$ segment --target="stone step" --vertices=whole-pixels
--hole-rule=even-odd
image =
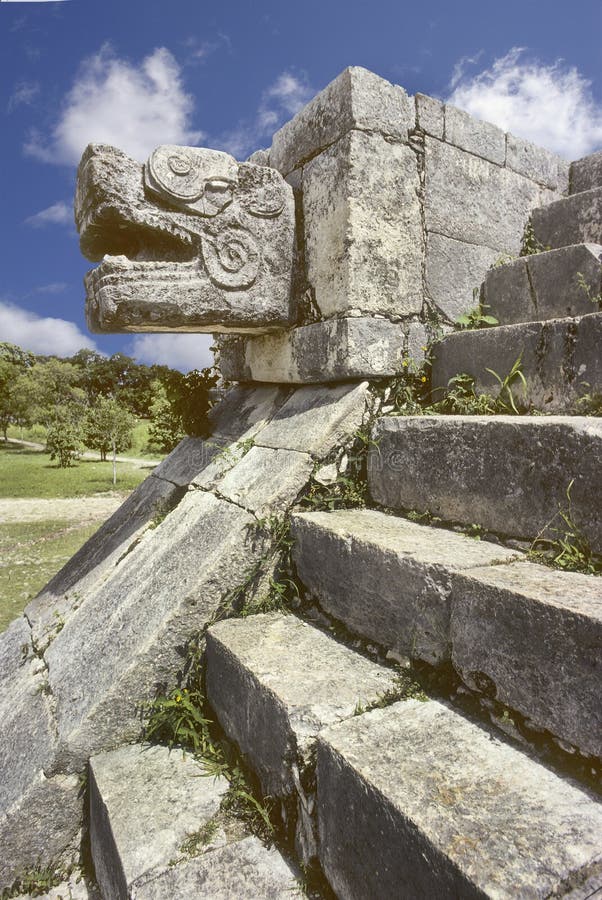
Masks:
[[[570,170],[570,188],[569,193],[574,194],[592,189],[598,187],[602,187],[602,150],[571,163]]]
[[[491,370],[504,380],[518,359],[527,382],[526,389],[517,378],[511,387],[518,402],[546,412],[569,413],[580,412],[579,399],[589,394],[602,394],[602,356],[599,349],[602,342],[602,313],[595,312],[584,316],[501,326],[490,328],[455,332],[446,336],[435,345],[432,369],[433,399],[440,399],[451,378],[461,373],[468,373],[474,378],[476,390],[497,395],[501,387]]]
[[[573,244],[588,243],[602,244],[602,187],[594,187],[534,209],[531,218],[535,240],[544,247],[555,249]]]
[[[368,475],[370,494],[376,503],[387,508],[428,512],[449,522],[478,525],[499,534],[532,540],[539,535],[554,539],[565,524],[559,515],[559,510],[565,510],[596,552],[602,552],[602,523],[600,515],[600,498],[602,494],[602,418],[580,416],[486,416],[423,416],[383,417],[377,421],[372,434],[375,445],[369,454]]]
[[[123,746],[90,759],[90,835],[92,856],[103,900],[158,900],[202,896],[220,899],[234,897],[250,900],[263,896],[282,900],[299,895],[294,873],[276,849],[266,849],[257,838],[244,834],[239,822],[235,827],[219,809],[229,785],[223,777],[207,777],[199,763],[179,750],[170,751],[166,747],[136,744]]]
[[[311,815],[314,803],[313,789],[304,776],[311,764],[316,735],[324,727],[350,717],[396,687],[395,673],[361,656],[295,616],[272,613],[223,621],[211,627],[207,634],[206,659],[206,689],[209,702],[227,736],[237,744],[248,763],[258,776],[263,793],[279,802],[283,824],[290,837],[294,837],[298,855],[307,864],[315,855],[315,840]]]
[[[602,832],[602,805],[580,788],[563,779],[439,702],[408,700],[363,715],[327,729],[318,738],[317,769],[317,806],[320,862],[335,894],[348,900],[401,897],[419,900],[478,900],[533,900],[554,897],[592,898],[602,883],[600,836]]]
[[[299,577],[310,596],[351,631],[376,642],[398,655],[440,664],[450,659],[468,686],[500,701],[528,718],[535,725],[588,755],[602,755],[602,712],[599,701],[602,660],[602,579],[554,570],[529,562],[496,544],[476,540],[446,530],[425,526],[372,510],[343,510],[293,515],[292,530],[295,541],[293,555]]]
[[[487,314],[495,317],[501,325],[586,315],[598,310],[602,295],[602,246],[594,244],[579,244],[555,250],[526,256],[489,270],[483,286]]]
[[[379,644],[401,657],[421,659],[435,666],[450,659],[450,597],[452,572],[508,562],[522,557],[520,553],[445,530],[425,527],[401,518],[373,510],[339,510],[334,512],[301,513],[292,516],[293,558],[300,578],[309,593],[327,613],[343,623],[352,632]]]

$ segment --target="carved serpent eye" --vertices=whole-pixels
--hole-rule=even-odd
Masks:
[[[180,176],[184,176],[189,174],[192,168],[192,163],[187,157],[183,156],[171,155],[167,161],[169,167],[173,173]]]
[[[200,172],[194,161],[191,149],[187,152],[186,148],[180,148],[167,145],[159,147],[155,150],[148,161],[147,168],[151,181],[163,192],[167,194],[172,198],[189,203],[194,201],[201,197],[204,189],[204,173]]]
[[[238,181],[238,164],[234,158],[225,152],[201,148],[172,145],[161,145],[154,150],[144,168],[144,176],[147,189],[190,213],[208,217],[215,216],[232,201],[233,193]]]

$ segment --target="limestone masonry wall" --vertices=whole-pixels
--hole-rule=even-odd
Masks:
[[[490,265],[505,254],[517,255],[531,211],[564,195],[568,191],[569,163],[553,154],[426,95],[408,96],[402,87],[394,85],[363,68],[348,68],[273,136],[272,148],[252,154],[249,161],[277,168],[296,191],[298,256],[295,289],[301,326],[318,319],[381,317],[404,326],[381,338],[379,346],[383,374],[396,364],[390,341],[410,355],[419,355],[426,338],[425,323],[449,324],[474,305],[473,290],[481,284]],[[293,334],[289,339],[277,335],[249,339],[225,338],[222,364],[228,377],[278,381],[288,371],[287,380],[313,380],[294,363],[301,358],[307,368],[307,346],[317,340]],[[326,347],[337,343],[324,328]],[[269,363],[277,358],[281,368],[271,371]]]

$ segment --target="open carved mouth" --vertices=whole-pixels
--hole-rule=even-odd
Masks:
[[[82,252],[90,259],[101,263],[86,276],[88,325],[94,331],[264,331],[290,324],[290,287],[293,229],[291,189],[274,170],[240,163],[221,151],[166,146],[157,148],[144,167],[114,148],[103,145],[89,145],[80,163],[75,208]],[[259,301],[254,322],[250,300]]]

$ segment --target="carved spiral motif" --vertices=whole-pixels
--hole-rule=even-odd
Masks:
[[[212,234],[205,233],[202,238],[202,251],[206,269],[211,280],[220,287],[246,289],[254,283],[258,274],[260,261],[260,252],[255,240],[249,232],[241,228],[228,228],[222,231]]]

